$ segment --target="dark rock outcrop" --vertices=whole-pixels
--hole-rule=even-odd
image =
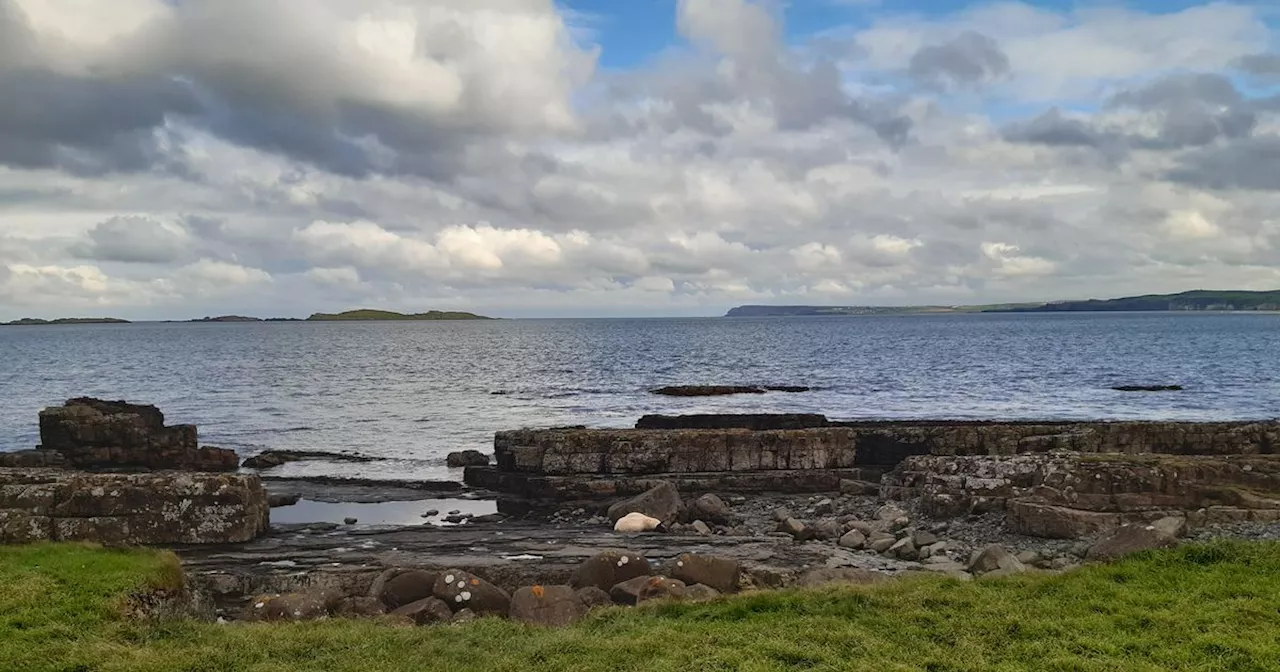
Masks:
[[[22,543],[45,540],[60,541],[87,541],[115,545],[217,544],[245,542],[267,531],[269,509],[266,491],[257,476],[185,472],[129,473],[96,473],[56,470],[0,469],[0,543]]]
[[[90,470],[140,469],[198,471],[235,471],[239,465],[235,451],[198,446],[196,427],[192,425],[164,426],[164,415],[154,406],[130,404],[122,401],[105,401],[88,398],[68,400],[64,406],[47,408],[39,413],[41,449],[59,452],[72,467]]]
[[[715,385],[676,385],[661,387],[649,391],[653,394],[666,396],[689,397],[714,396],[724,396],[738,394],[762,394],[769,391],[778,392],[794,393],[810,391],[810,387],[800,386],[768,385],[764,386]]]
[[[451,468],[459,468],[471,466],[487,466],[489,463],[489,457],[480,452],[475,450],[464,450],[466,451],[452,452],[447,455],[446,462],[447,466]]]
[[[1126,392],[1149,392],[1172,391],[1181,391],[1185,388],[1180,385],[1123,385],[1111,387],[1112,390]]]
[[[262,470],[276,467],[289,462],[318,460],[338,462],[368,462],[374,459],[369,457],[319,451],[268,450],[244,460],[241,467]]]
[[[51,450],[35,449],[9,452],[0,452],[0,468],[64,468],[70,465],[61,453]]]
[[[780,430],[822,428],[829,425],[829,421],[823,414],[699,414],[670,416],[666,415],[644,415],[635,424],[636,429],[727,429]]]

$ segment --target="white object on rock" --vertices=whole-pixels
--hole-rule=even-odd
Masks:
[[[660,520],[637,512],[633,512],[626,515],[619,519],[615,525],[615,531],[620,532],[642,532],[651,531],[655,529],[661,524]]]

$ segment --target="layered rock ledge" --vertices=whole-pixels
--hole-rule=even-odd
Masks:
[[[198,445],[197,428],[193,425],[165,426],[164,415],[156,406],[78,397],[68,401],[62,406],[43,409],[39,415],[41,445],[38,450],[56,452],[70,467],[89,470],[112,470],[133,469],[200,471],[216,472],[235,471],[239,465],[235,451]]]
[[[1187,513],[1190,525],[1239,521],[1266,522],[1280,521],[1280,455],[1158,455],[1052,453],[1014,456],[913,456],[882,478],[881,495],[889,499],[918,499],[923,512],[941,518],[991,511],[1005,511],[1007,525],[1013,533],[1052,538],[1073,538],[1113,529],[1124,524],[1150,522],[1172,514]]]
[[[53,469],[20,469],[0,468],[0,543],[26,543],[36,541],[87,541],[115,545],[218,544],[250,541],[267,530],[269,511],[266,492],[257,476],[225,474],[172,472],[140,473],[92,473]]]

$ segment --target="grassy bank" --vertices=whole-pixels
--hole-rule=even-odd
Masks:
[[[752,594],[701,605],[672,604],[599,612],[580,625],[562,630],[536,630],[493,619],[459,627],[413,628],[340,620],[303,624],[216,624],[182,621],[147,623],[121,618],[127,593],[174,582],[172,555],[147,551],[108,551],[79,546],[0,547],[0,670],[252,670],[256,671],[305,670],[821,670],[1280,670],[1280,544],[1221,543],[1139,555],[1114,565],[1090,567],[1064,576],[1031,576],[965,583],[929,577],[870,587]]]

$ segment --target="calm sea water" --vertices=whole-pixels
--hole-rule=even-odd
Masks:
[[[383,478],[458,478],[442,465],[446,452],[469,448],[490,452],[494,430],[572,424],[627,427],[644,413],[803,411],[825,413],[834,418],[1109,419],[1252,419],[1280,417],[1280,315],[1134,313],[727,319],[527,320],[480,322],[180,324],[92,325],[0,329],[0,451],[33,447],[38,441],[37,410],[81,394],[158,404],[172,423],[196,423],[203,443],[234,448],[246,456],[265,448],[347,451],[384,459],[366,464],[299,463],[282,468],[287,475],[328,474]],[[664,398],[646,393],[653,386],[684,383],[807,384],[816,391],[699,399]],[[1120,393],[1107,388],[1123,383],[1185,385],[1183,393]]]

